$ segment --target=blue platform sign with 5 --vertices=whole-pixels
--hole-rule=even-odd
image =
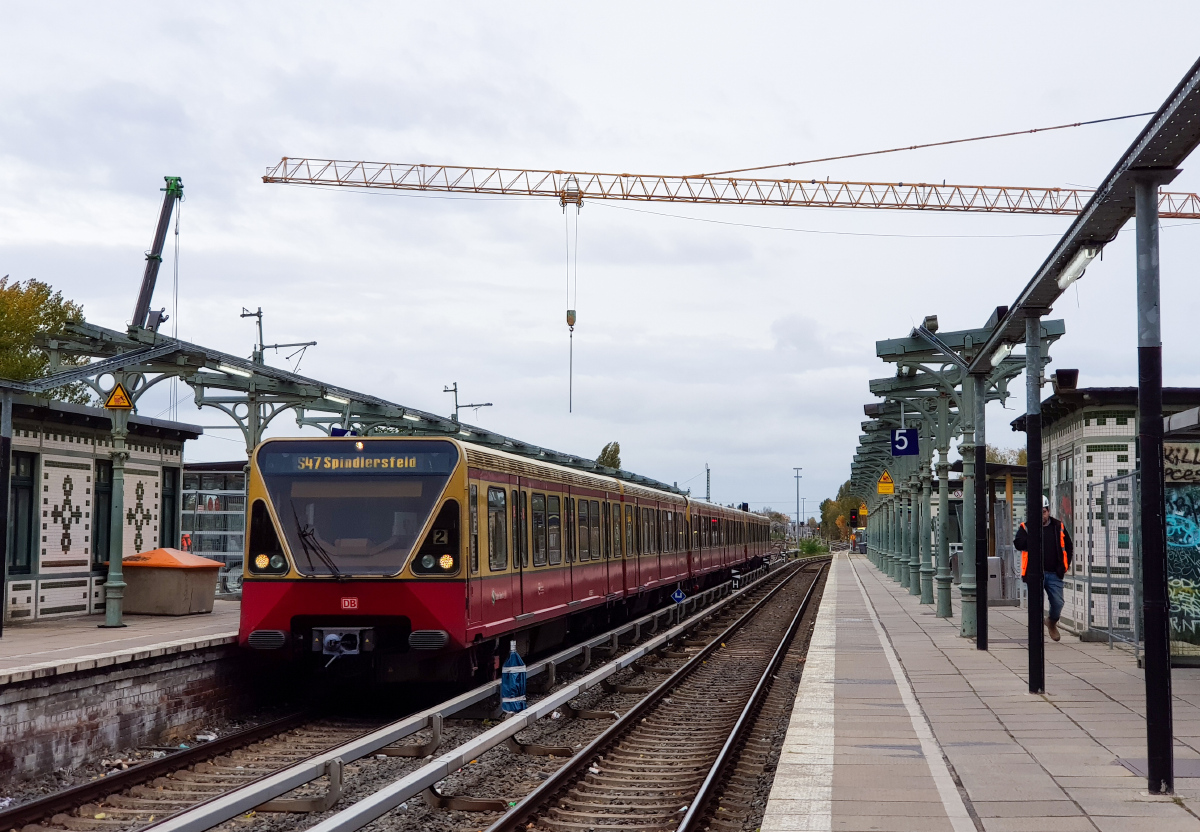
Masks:
[[[918,441],[918,428],[910,428],[908,429],[893,429],[891,440],[891,451],[893,457],[915,455],[919,454]]]

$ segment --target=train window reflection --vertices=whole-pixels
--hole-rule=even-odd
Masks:
[[[533,563],[535,567],[547,565],[547,534],[546,511],[546,499],[544,494],[533,493],[531,501],[532,505],[533,539]]]
[[[506,494],[503,488],[489,487],[487,492],[488,502],[488,536],[489,570],[494,571],[504,571],[508,565],[507,547],[506,506]]]

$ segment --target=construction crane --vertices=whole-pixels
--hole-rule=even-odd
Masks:
[[[858,182],[811,179],[772,179],[703,175],[677,176],[370,162],[284,157],[263,176],[263,182],[332,187],[371,188],[432,192],[557,198],[564,205],[595,199],[628,201],[785,206],[790,207],[862,208],[1077,216],[1095,191],[1083,189],[958,185],[954,184]],[[1159,204],[1161,218],[1200,219],[1200,194],[1160,191]]]

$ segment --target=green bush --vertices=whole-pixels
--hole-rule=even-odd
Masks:
[[[800,541],[799,546],[799,550],[802,555],[816,555],[826,553],[829,551],[828,547],[819,540],[814,538],[807,538]]]

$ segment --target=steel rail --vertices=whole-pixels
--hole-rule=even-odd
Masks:
[[[86,803],[98,801],[111,794],[128,789],[185,767],[251,744],[297,727],[317,716],[315,712],[305,711],[293,714],[219,738],[210,742],[168,754],[164,757],[143,762],[129,768],[89,782],[81,784],[0,812],[0,829],[20,829],[25,826],[76,808]]]
[[[700,623],[700,619],[689,619],[630,652],[606,664],[578,682],[547,697],[472,740],[447,753],[361,801],[311,827],[307,832],[354,832],[463,767],[471,760],[488,751],[604,680],[694,628]],[[743,597],[742,591],[707,609],[706,618],[736,599]],[[770,597],[800,571],[794,568],[765,598]]]
[[[708,658],[714,650],[761,611],[762,607],[789,582],[802,572],[803,568],[798,568],[700,650],[683,665],[669,676],[648,695],[576,754],[540,785],[522,799],[506,814],[488,827],[487,832],[513,832],[532,820],[550,796],[564,787],[588,765],[598,753],[639,721],[646,712],[656,705]],[[309,832],[350,832],[349,828],[315,828]]]
[[[432,725],[436,717],[446,718],[499,693],[499,679],[380,728],[343,745],[334,747],[241,787],[142,827],[142,832],[202,832],[324,775],[327,763],[337,759],[349,764]],[[465,745],[437,757],[431,763],[396,783],[392,788],[417,778],[422,784],[409,793],[399,788],[404,795],[379,811],[378,815],[443,778],[475,756],[468,752],[483,753],[474,747],[482,737],[489,737],[490,749],[522,729],[532,713],[543,715],[623,669],[677,634],[692,628],[780,570],[765,565],[745,576],[751,581],[739,591],[731,591],[732,581],[727,581],[687,600],[698,604],[705,600],[712,605],[641,646],[607,663],[573,685],[522,712],[526,719],[510,719],[493,729]],[[527,677],[531,679],[609,643],[663,617],[676,615],[676,608],[667,608],[641,617],[528,666]],[[441,772],[426,784],[423,773]],[[547,710],[543,704],[551,700],[556,703]],[[362,802],[345,811],[362,806]]]
[[[771,686],[772,678],[784,656],[790,648],[791,643],[808,608],[825,565],[824,563],[817,573],[793,619],[758,682],[726,741],[719,752],[699,790],[690,803],[687,811],[677,828],[676,832],[690,832],[697,826],[703,810],[712,796],[727,760],[731,757],[736,746],[741,740],[746,730],[753,723],[753,713]]]

